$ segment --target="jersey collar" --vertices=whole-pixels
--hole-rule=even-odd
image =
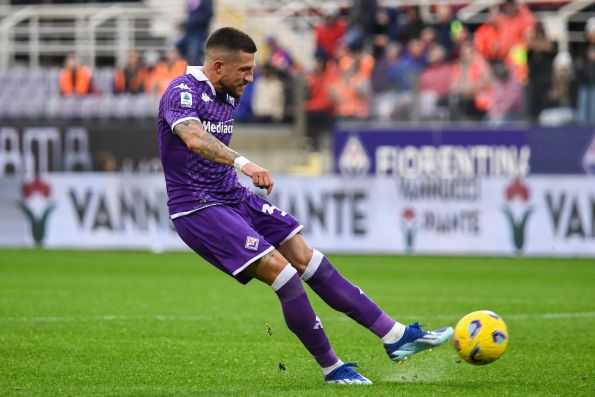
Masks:
[[[212,91],[213,95],[217,95],[216,91],[214,87],[206,75],[202,72],[203,66],[187,66],[186,74],[190,74],[194,77],[199,81],[203,81],[207,83],[210,87]],[[235,107],[235,99],[226,93],[225,97],[226,101],[231,105]]]
[[[188,66],[186,72],[187,74],[191,74],[194,77],[199,81],[203,81],[207,83],[210,87],[212,91],[213,95],[217,95],[214,87],[202,70],[202,66]]]

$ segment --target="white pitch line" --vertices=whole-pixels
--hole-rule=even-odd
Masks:
[[[203,321],[212,318],[212,316],[202,315],[156,315],[150,316],[105,315],[101,316],[18,316],[0,317],[0,321],[13,322],[64,322],[87,321],[137,321],[141,320],[148,321],[154,320],[159,321]],[[533,319],[550,320],[576,318],[591,318],[595,317],[595,312],[567,312],[565,313],[522,313],[502,315],[505,320],[522,320]],[[423,316],[419,319],[438,319],[455,320],[463,315],[454,315],[449,315]],[[401,314],[397,317],[415,318],[417,315],[405,315]],[[342,319],[349,320],[347,316],[337,316],[332,319]]]
[[[497,313],[505,320],[525,320],[529,319],[548,320],[576,318],[591,318],[595,317],[595,312],[567,312],[563,313],[527,313],[505,314]],[[465,313],[460,314],[462,315],[445,315],[427,316],[423,316],[424,319],[457,319],[463,316]],[[406,316],[414,319],[415,315],[411,316]]]
[[[556,319],[579,318],[588,318],[595,317],[595,312],[571,312],[567,313],[546,313],[537,315],[527,314],[513,314],[504,317],[517,320],[521,320],[534,318],[545,319]]]
[[[202,315],[177,316],[173,315],[136,316],[115,315],[105,315],[101,316],[42,316],[0,317],[0,321],[27,322],[63,322],[86,321],[131,321],[146,320],[169,321],[203,321],[210,318],[210,316]]]

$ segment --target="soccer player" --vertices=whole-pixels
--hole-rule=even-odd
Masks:
[[[186,74],[173,80],[161,99],[158,121],[158,143],[165,176],[170,216],[181,239],[201,257],[244,284],[255,278],[271,286],[279,298],[287,326],[300,340],[322,369],[326,383],[372,384],[353,368],[355,364],[342,362],[333,351],[320,321],[314,312],[303,287],[302,280],[331,307],[347,315],[379,337],[383,342],[390,359],[399,362],[418,352],[445,343],[453,333],[452,328],[426,332],[416,323],[408,327],[393,320],[356,286],[343,277],[322,253],[309,247],[301,235],[302,225],[293,217],[239,184],[236,170],[250,177],[254,185],[270,193],[273,187],[273,178],[267,170],[250,161],[228,147],[233,131],[235,109],[245,86],[253,81],[256,46],[248,35],[233,28],[225,27],[213,32],[207,40],[205,66],[189,66]]]

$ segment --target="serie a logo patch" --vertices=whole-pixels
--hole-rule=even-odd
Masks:
[[[188,107],[188,108],[192,107],[192,94],[188,92],[182,92],[181,94],[180,92],[181,98],[181,106],[184,107]]]
[[[259,239],[255,237],[249,236],[247,236],[245,246],[246,249],[249,249],[255,251],[258,249],[259,241]]]

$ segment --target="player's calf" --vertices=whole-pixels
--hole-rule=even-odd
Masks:
[[[394,337],[400,337],[404,331],[405,326],[393,320],[372,300],[358,287],[342,276],[321,252],[315,250],[301,278],[332,308],[346,314],[360,324],[368,329],[380,338],[384,337],[389,334]]]

